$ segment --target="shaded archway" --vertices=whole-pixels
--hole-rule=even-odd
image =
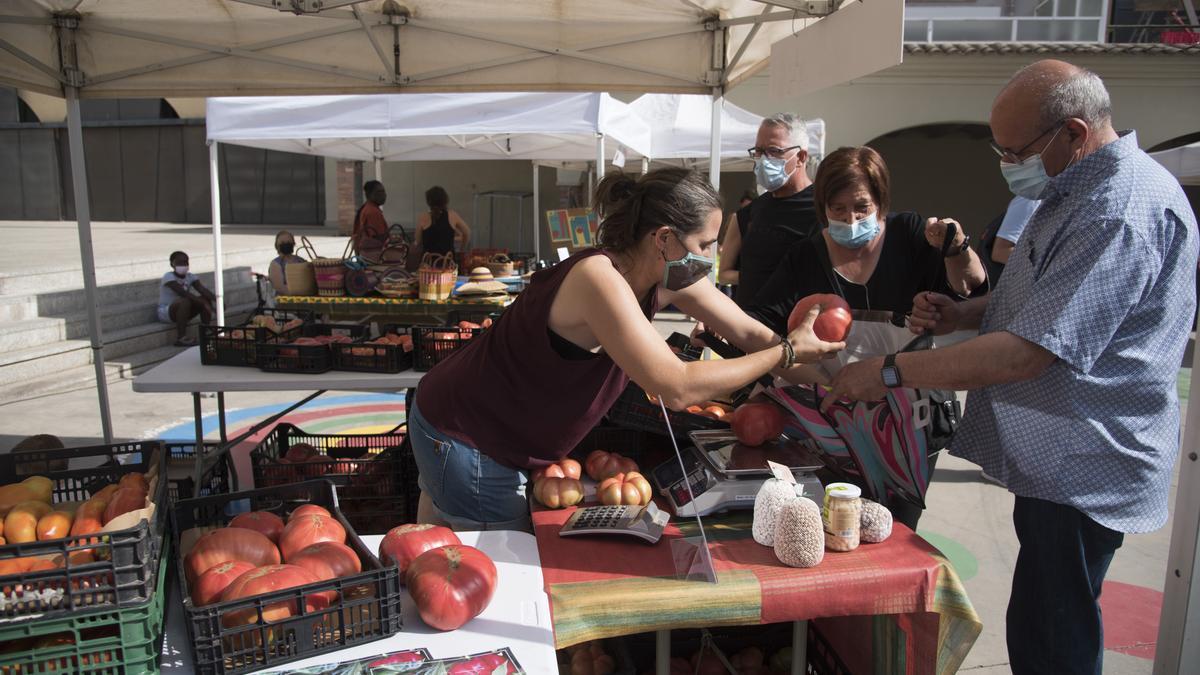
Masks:
[[[952,217],[961,222],[974,239],[978,240],[989,221],[1003,212],[1012,196],[998,170],[998,158],[988,145],[991,134],[987,124],[975,122],[945,122],[904,128],[877,137],[866,143],[883,156],[889,167],[892,181],[891,209],[916,211],[925,216]]]

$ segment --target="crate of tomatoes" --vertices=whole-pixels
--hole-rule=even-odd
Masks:
[[[668,429],[658,397],[647,393],[636,384],[631,381],[607,413],[607,418],[613,425],[650,432],[668,436]],[[670,421],[670,429],[675,437],[686,437],[689,431],[724,429],[730,428],[726,417],[734,410],[731,405],[709,400],[704,406],[694,405],[682,411],[666,409],[666,419]]]
[[[427,372],[436,365],[463,348],[493,324],[493,320],[489,316],[478,323],[462,320],[455,325],[442,327],[432,326],[418,326],[413,328],[413,338],[415,359],[413,369],[419,372]]]
[[[171,510],[179,555],[178,559],[179,586],[188,633],[195,652],[195,672],[234,674],[268,668],[384,638],[402,629],[400,574],[395,566],[384,566],[363,542],[342,513],[333,484],[325,480],[308,482],[181,501]],[[233,502],[248,503],[251,510],[232,517],[225,514]]]
[[[258,366],[262,371],[307,374],[320,374],[333,369],[333,358],[332,345],[359,343],[367,335],[368,327],[354,324],[306,324],[300,328],[300,335],[288,337],[281,336],[267,341],[258,348]]]
[[[155,441],[36,451],[0,455],[0,476],[8,483],[0,487],[0,513],[3,517],[3,543],[0,547],[0,624],[51,618],[73,612],[120,608],[146,602],[153,592],[161,541],[165,532],[167,503],[166,454],[162,443]]]
[[[269,340],[291,340],[301,336],[300,326],[312,320],[312,314],[308,312],[290,312],[263,308],[247,319],[244,324],[233,326],[213,326],[201,324],[199,328],[199,340],[202,365],[217,365],[247,367],[258,367],[259,347]]]
[[[266,487],[291,484],[314,479],[330,479],[338,488],[341,510],[358,532],[375,534],[384,532],[394,523],[415,520],[419,489],[417,485],[417,470],[410,446],[406,442],[406,425],[400,425],[383,434],[313,434],[288,423],[280,423],[273,428],[251,452],[255,487]]]
[[[165,618],[166,588],[170,557],[165,550],[156,564],[155,582],[150,600],[127,608],[68,613],[47,618],[9,623],[0,628],[0,673],[158,673]]]
[[[333,370],[395,374],[413,367],[413,337],[409,328],[390,326],[383,329],[380,336],[374,339],[356,343],[331,343],[333,357],[332,366]]]

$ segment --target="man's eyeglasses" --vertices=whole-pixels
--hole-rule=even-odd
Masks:
[[[1003,147],[996,143],[994,139],[989,140],[989,145],[998,156],[1003,160],[1009,163],[1020,163],[1023,159],[1022,155],[1032,146],[1049,133],[1057,130],[1063,126],[1066,120],[1061,120],[1038,134],[1034,139],[1020,149],[1015,151]]]
[[[764,155],[774,158],[779,159],[784,157],[786,153],[796,149],[801,149],[805,146],[796,145],[796,146],[783,147],[771,146],[765,148],[756,146],[748,149],[747,151],[751,159],[756,159]]]

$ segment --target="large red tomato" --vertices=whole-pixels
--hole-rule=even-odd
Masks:
[[[326,509],[318,505],[310,504],[305,504],[295,509],[289,514],[288,521],[307,515],[320,515],[332,518],[332,514]]]
[[[311,457],[319,455],[319,451],[313,446],[307,443],[297,443],[290,446],[284,456],[289,462],[297,463],[306,461]]]
[[[229,523],[228,527],[250,529],[264,534],[273,542],[277,544],[284,527],[284,521],[276,514],[266,511],[255,511],[239,514]]]
[[[326,580],[339,578],[359,573],[362,569],[361,562],[357,554],[349,547],[344,544],[330,541],[325,541],[308,546],[291,557],[287,563],[303,567],[311,571],[319,580]]]
[[[112,495],[103,514],[102,523],[107,524],[118,516],[128,512],[144,508],[147,500],[147,491],[137,486],[130,486],[117,489]]]
[[[652,490],[647,480],[640,473],[636,472],[620,473],[601,482],[597,488],[597,494],[602,504],[607,505],[643,505],[649,502],[652,497]]]
[[[243,574],[257,568],[252,564],[241,560],[223,562],[205,571],[191,587],[191,596],[195,607],[202,607],[217,601],[227,587]]]
[[[530,477],[530,482],[536,483],[538,479],[543,477],[554,478],[568,478],[577,479],[581,478],[582,472],[582,468],[580,464],[577,460],[570,458],[565,458],[556,463],[548,465],[534,472]]]
[[[243,574],[227,587],[221,598],[222,602],[236,600],[313,583],[320,581],[309,570],[293,565],[284,564],[263,566]],[[287,618],[298,612],[297,603],[293,600],[282,600],[265,605],[262,609],[262,619],[264,623],[276,622]],[[258,623],[258,613],[253,606],[243,609],[226,612],[222,619],[222,624],[227,627]],[[304,598],[307,612],[328,608],[328,598],[323,594],[312,594]]]
[[[422,619],[427,625],[442,631],[456,630],[482,612],[489,604],[496,586],[497,570],[493,561],[481,551],[473,547],[461,545],[448,545],[425,552],[412,561],[406,576],[407,586]]]
[[[575,505],[583,500],[583,485],[578,479],[566,477],[554,477],[540,476],[534,481],[532,493],[535,499],[540,503],[549,508],[563,508]]]
[[[736,409],[732,416],[732,428],[738,440],[745,445],[757,446],[771,440],[777,439],[783,431],[786,418],[783,411],[776,404],[765,402],[754,402],[744,404]]]
[[[185,572],[189,584],[193,583],[204,571],[223,562],[240,560],[250,563],[256,567],[280,563],[280,551],[267,536],[257,531],[241,528],[224,528],[206,534],[199,538],[185,558]]]
[[[303,549],[313,544],[328,541],[339,543],[344,543],[346,539],[346,532],[342,525],[332,518],[318,515],[309,515],[298,518],[292,518],[285,527],[280,537],[280,542],[279,546],[284,562],[291,562],[292,557]]]
[[[636,462],[619,454],[607,452],[603,450],[595,450],[588,455],[585,462],[587,475],[595,481],[601,481],[619,473],[635,472],[639,470]]]
[[[426,524],[404,524],[391,529],[383,538],[379,547],[379,557],[385,565],[396,564],[402,577],[414,559],[427,551],[444,546],[461,544],[460,540],[453,531],[445,527]]]
[[[850,330],[852,319],[848,303],[836,294],[814,294],[805,297],[796,303],[788,319],[788,331],[790,332],[800,325],[813,305],[818,304],[822,307],[813,327],[814,333],[819,339],[830,342],[837,342],[845,340]]]

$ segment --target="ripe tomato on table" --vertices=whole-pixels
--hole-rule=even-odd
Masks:
[[[497,580],[497,569],[493,561],[479,549],[463,545],[449,545],[428,551],[417,557],[409,567],[406,577],[408,589],[424,622],[431,627],[445,631],[456,630],[486,609],[494,594]]]

